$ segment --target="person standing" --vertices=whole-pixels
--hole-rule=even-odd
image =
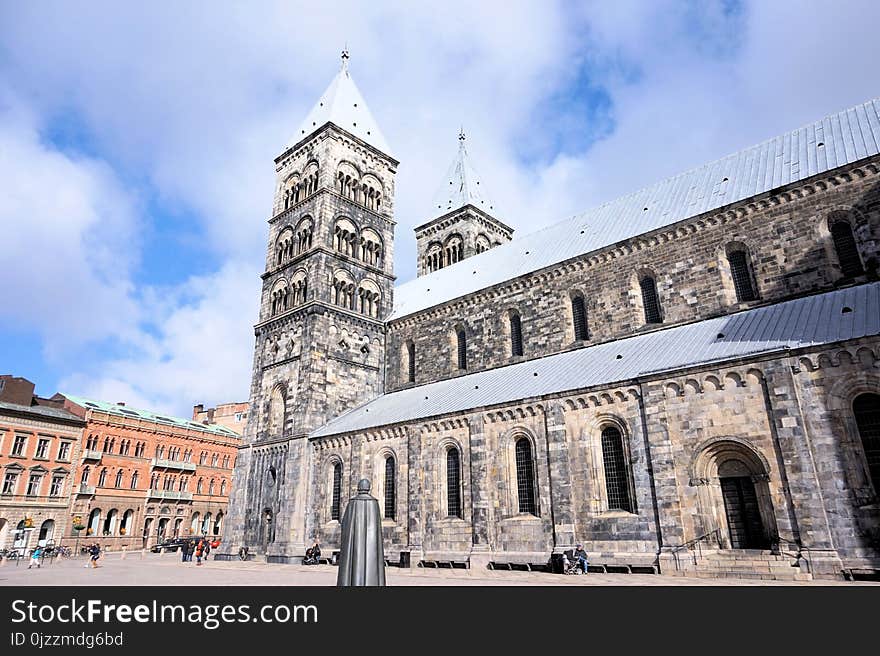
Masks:
[[[187,562],[187,558],[189,551],[189,542],[190,541],[186,540],[181,543],[180,549],[181,551],[181,562]]]
[[[211,548],[211,543],[210,539],[206,538],[204,541],[204,558],[206,562],[207,560],[209,555],[212,547]]]
[[[200,539],[195,548],[195,553],[197,562],[197,566],[201,566],[202,562],[201,563],[204,550],[204,543],[205,543],[204,539]]]
[[[31,555],[31,560],[28,566],[28,569],[35,565],[39,569],[41,565],[40,559],[42,555],[42,548],[38,545],[33,551]]]
[[[90,559],[90,563],[89,563],[92,568],[98,568],[98,561],[101,555],[101,551],[100,546],[95,542],[89,549]]]

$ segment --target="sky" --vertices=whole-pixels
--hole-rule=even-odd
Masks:
[[[260,287],[275,180],[273,162],[340,67],[340,50],[349,48],[351,72],[399,162],[395,203],[395,273],[400,284],[416,275],[414,227],[434,217],[430,205],[457,150],[459,128],[467,133],[468,152],[500,219],[516,229],[515,239],[570,215],[879,95],[880,4],[872,0],[538,1],[424,2],[213,2],[183,3],[51,2],[0,4],[0,371],[32,379],[43,396],[60,391],[188,417],[195,403],[214,404],[248,399]]]

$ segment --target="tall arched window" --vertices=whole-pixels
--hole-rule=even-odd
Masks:
[[[651,275],[645,275],[640,280],[640,284],[646,323],[651,324],[656,324],[662,322],[660,305],[655,280]]]
[[[333,466],[333,472],[331,494],[331,500],[330,519],[338,521],[340,517],[341,481],[342,483],[342,464],[338,462]]]
[[[587,320],[587,316],[584,297],[579,295],[571,297],[574,334],[575,336],[575,341],[582,341],[588,339]]]
[[[385,461],[384,501],[384,517],[388,519],[395,519],[396,495],[396,491],[395,487],[396,479],[396,470],[394,458],[392,456],[388,456]]]
[[[515,443],[515,456],[517,479],[518,507],[520,513],[525,513],[537,515],[535,488],[534,467],[531,444],[528,438],[522,437]]]
[[[130,483],[130,489],[137,489],[137,486],[139,474],[136,470],[132,475]]]
[[[457,358],[458,369],[463,370],[467,369],[467,354],[466,335],[463,327],[456,328]]]
[[[106,475],[107,471],[105,467],[100,471],[99,476],[98,483],[98,487],[104,487],[106,482]]]
[[[756,300],[757,297],[747,251],[741,247],[731,247],[727,255],[736,295],[738,302],[747,302]]]
[[[608,510],[623,510],[627,512],[633,512],[629,483],[629,474],[625,459],[621,432],[616,427],[610,426],[603,429],[601,435],[601,442],[608,506]]]
[[[115,487],[118,488],[122,487],[123,471],[121,468],[119,471],[118,469],[115,479]]]
[[[863,269],[856,242],[850,223],[845,220],[838,220],[832,224],[831,229],[832,238],[840,266],[845,277],[853,277],[863,274]]]
[[[88,485],[88,481],[90,472],[90,466],[85,466],[82,471],[81,478],[81,485]]]
[[[509,317],[510,326],[511,348],[511,356],[523,356],[523,343],[521,318],[518,312],[512,312]]]
[[[415,375],[416,371],[415,360],[415,347],[414,342],[410,340],[406,343],[407,356],[408,382],[413,383],[415,382]]]
[[[454,447],[450,447],[447,451],[446,458],[447,510],[447,516],[461,518],[461,495],[460,484],[461,480],[460,461],[460,455],[458,449]]]
[[[864,451],[870,478],[874,487],[875,493],[880,494],[880,394],[865,393],[856,397],[853,403],[853,411]]]

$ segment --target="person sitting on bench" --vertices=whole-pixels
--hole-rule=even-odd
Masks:
[[[321,554],[319,543],[318,544],[317,540],[313,547],[308,548],[306,551],[306,556],[302,563],[305,565],[318,564]]]
[[[588,565],[587,554],[584,550],[581,544],[578,544],[573,554],[573,557],[577,565],[583,569],[583,574],[588,574]]]

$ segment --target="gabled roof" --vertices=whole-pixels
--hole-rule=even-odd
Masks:
[[[35,405],[27,406],[5,402],[0,402],[0,414],[4,414],[4,410],[15,413],[36,415],[48,420],[56,419],[68,422],[73,422],[82,425],[83,420],[75,415],[63,409],[47,406]]]
[[[789,349],[796,349],[880,334],[880,283],[872,283],[803,298],[641,335],[385,394],[340,416],[312,433],[313,438],[433,417],[575,390],[616,384],[669,371]]]
[[[614,200],[536,232],[434,272],[419,277],[395,288],[394,309],[389,319],[393,320],[651,231],[863,159],[880,153],[880,99],[875,99],[827,117],[801,128],[660,182],[629,195]]]
[[[391,151],[380,129],[349,72],[347,64],[348,54],[344,51],[342,67],[286,146],[290,148],[329,122],[334,124],[366,142],[387,155],[391,156]]]
[[[485,187],[473,166],[467,152],[465,144],[465,135],[462,131],[459,135],[459,147],[455,158],[451,164],[444,179],[433,200],[432,209],[438,216],[463,207],[469,204],[474,206],[486,213],[492,215],[495,210],[494,206],[486,194]]]
[[[87,410],[95,410],[118,416],[145,420],[157,423],[189,430],[193,430],[241,439],[239,434],[223,426],[214,424],[208,425],[181,418],[168,415],[162,415],[148,411],[97,400],[66,394],[62,394],[65,398]]]

